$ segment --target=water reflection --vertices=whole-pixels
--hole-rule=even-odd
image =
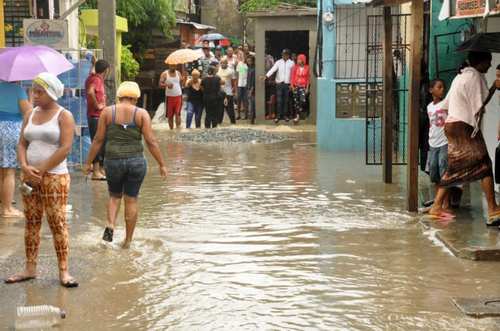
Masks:
[[[69,312],[63,330],[106,329],[161,330],[299,330],[312,329],[335,330],[497,330],[498,325],[495,319],[473,320],[462,316],[451,303],[451,296],[473,296],[498,293],[500,289],[496,276],[500,268],[495,264],[464,261],[452,257],[440,247],[432,245],[412,218],[402,210],[404,202],[400,185],[380,186],[380,168],[366,168],[361,156],[324,153],[309,145],[300,143],[313,141],[312,134],[279,144],[263,145],[209,146],[164,142],[163,147],[168,159],[170,176],[165,183],[161,181],[156,168],[151,168],[141,196],[142,210],[135,241],[130,251],[123,251],[113,246],[103,246],[99,241],[105,219],[106,186],[101,183],[87,184],[75,177],[72,198],[73,211],[71,223],[73,267],[81,280],[81,288],[75,291],[58,288],[52,268],[55,264],[50,241],[44,241],[41,280],[29,284],[10,286],[0,285],[0,327],[9,326],[9,311],[14,305],[45,303],[63,305]],[[22,258],[22,245],[12,246],[12,240],[3,238],[16,236],[22,241],[22,228],[0,225],[0,249],[14,251],[0,262],[3,276]],[[122,224],[116,235],[117,239],[124,235]],[[396,178],[405,176],[396,171]]]

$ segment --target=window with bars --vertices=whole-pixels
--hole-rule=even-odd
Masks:
[[[4,3],[4,14],[5,34],[5,38],[6,46],[9,47],[19,46],[23,44],[23,19],[30,17],[30,5],[28,0],[6,0]]]
[[[367,17],[370,15],[376,15],[382,13],[380,8],[369,7],[362,5],[350,5],[348,6],[338,6],[336,10],[336,58],[335,63],[336,67],[336,71],[335,75],[337,80],[346,80],[350,79],[355,80],[366,79],[367,57],[367,46],[368,38]]]
[[[380,13],[382,9],[358,5],[351,5],[347,6],[338,6],[336,10],[336,40],[335,77],[337,81],[342,81],[336,84],[336,118],[366,118],[367,86],[366,79],[368,62],[367,53],[368,36],[369,30],[368,25],[368,16]],[[368,90],[380,88],[376,83],[369,86]]]

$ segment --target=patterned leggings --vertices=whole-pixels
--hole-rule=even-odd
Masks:
[[[294,114],[295,116],[300,115],[305,112],[305,108],[307,103],[307,95],[304,87],[298,87],[293,93]]]
[[[36,266],[40,243],[40,232],[44,210],[52,233],[60,271],[66,271],[68,268],[68,253],[69,249],[68,244],[69,240],[66,219],[66,207],[70,185],[70,178],[69,174],[61,175],[45,174],[40,185],[33,187],[33,192],[29,195],[23,195],[24,211],[26,219],[25,234],[25,247],[27,262]]]

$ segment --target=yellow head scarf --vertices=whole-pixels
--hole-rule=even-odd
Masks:
[[[130,98],[139,99],[141,95],[141,92],[139,86],[136,82],[129,81],[125,81],[120,84],[120,85],[117,91],[117,97],[120,98]]]

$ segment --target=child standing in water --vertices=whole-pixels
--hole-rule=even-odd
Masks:
[[[437,189],[442,177],[447,169],[448,153],[448,142],[445,133],[444,128],[448,110],[442,109],[442,101],[445,94],[445,82],[440,79],[433,79],[429,85],[429,91],[432,97],[432,101],[427,107],[427,112],[430,124],[429,133],[429,173],[431,182],[435,184]],[[447,196],[443,201],[442,210],[449,210],[449,200]],[[446,213],[446,216],[453,216],[450,214]]]

